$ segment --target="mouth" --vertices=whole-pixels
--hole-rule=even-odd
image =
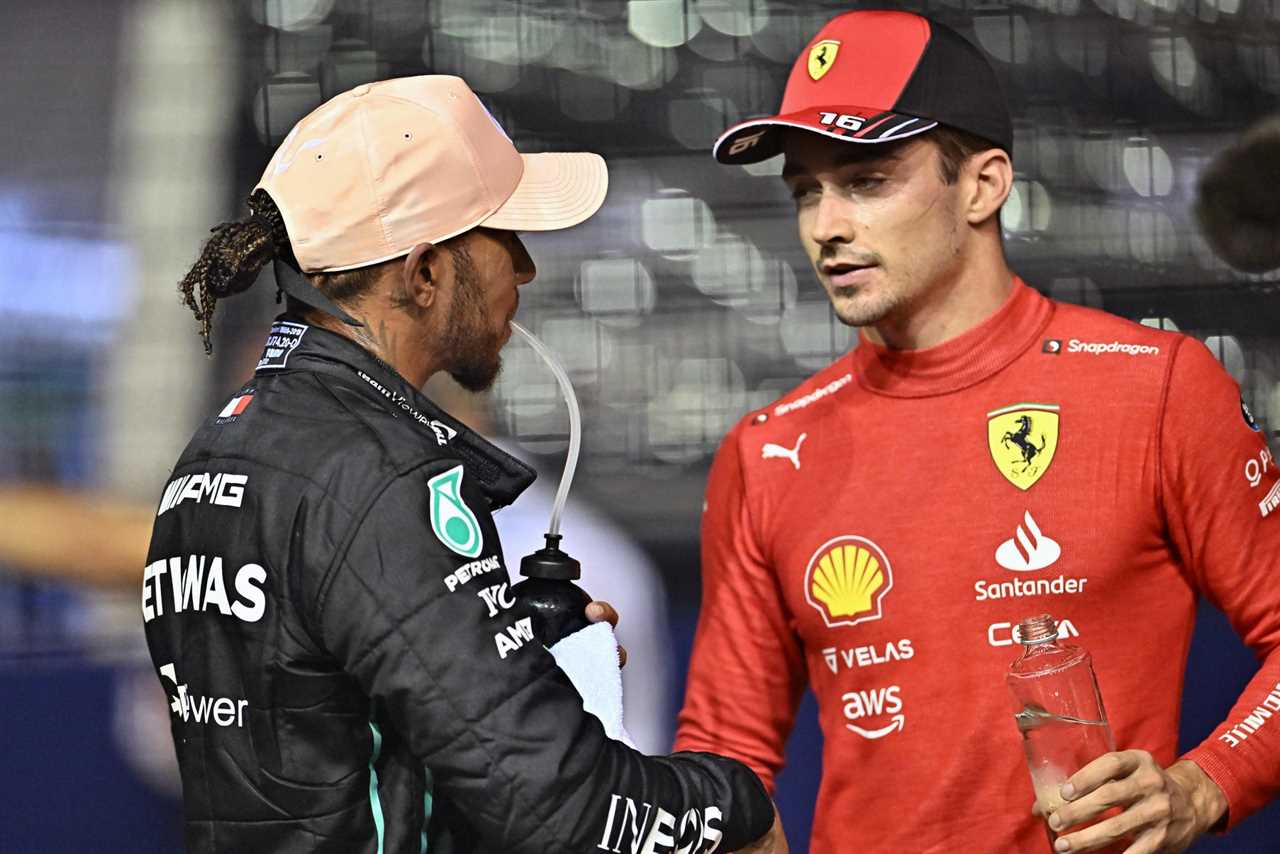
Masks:
[[[821,271],[831,284],[838,288],[856,286],[864,283],[870,277],[871,273],[878,265],[874,264],[859,264],[848,262],[828,262],[821,265]]]

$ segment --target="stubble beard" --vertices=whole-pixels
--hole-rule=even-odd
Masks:
[[[442,342],[447,357],[446,370],[459,385],[470,392],[483,392],[491,387],[501,371],[502,363],[500,352],[504,337],[491,330],[479,273],[465,246],[448,246],[455,268],[455,290]]]
[[[888,317],[902,306],[903,300],[901,295],[887,289],[869,292],[867,288],[858,286],[832,288],[829,294],[835,314],[843,324],[853,327],[872,326]]]

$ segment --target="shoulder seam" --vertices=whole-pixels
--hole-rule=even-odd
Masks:
[[[744,436],[740,429],[734,443],[734,461],[738,468],[739,480],[742,485],[741,501],[744,514],[749,527],[750,536],[757,550],[764,556],[764,551],[761,547],[761,541],[759,536],[757,523],[754,518],[748,496],[748,470],[743,458],[742,447]]]
[[[173,467],[168,476],[170,480],[177,471],[192,466],[199,466],[218,461],[238,461],[252,466],[270,469],[278,473],[299,479],[317,489],[323,497],[331,501],[350,515],[354,512],[352,508],[346,505],[330,492],[327,487],[317,481],[309,475],[263,460],[235,454],[219,453],[184,461],[181,465]]]
[[[1156,438],[1157,475],[1155,482],[1157,506],[1165,520],[1166,528],[1168,524],[1164,498],[1165,464],[1164,456],[1165,452],[1164,443],[1165,423],[1174,367],[1182,346],[1189,339],[1184,335],[1174,335],[1171,349],[1171,353],[1165,368],[1161,392],[1157,411]]]

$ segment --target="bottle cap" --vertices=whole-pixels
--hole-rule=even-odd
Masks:
[[[1058,636],[1057,626],[1051,615],[1047,613],[1023,619],[1018,625],[1018,634],[1021,642],[1025,645],[1031,645],[1056,640]]]
[[[562,535],[549,533],[545,535],[547,546],[522,558],[520,569],[522,575],[531,578],[574,581],[581,577],[580,562],[558,548]]]

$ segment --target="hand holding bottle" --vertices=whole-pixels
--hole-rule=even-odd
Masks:
[[[1079,770],[1060,788],[1063,805],[1048,818],[1050,828],[1056,832],[1095,820],[1109,809],[1120,808],[1124,811],[1090,826],[1059,837],[1054,844],[1055,851],[1095,851],[1127,838],[1132,841],[1124,854],[1152,854],[1156,852],[1183,852],[1222,817],[1227,807],[1225,796],[1215,783],[1194,763],[1182,759],[1165,770],[1149,752],[1138,750],[1105,753]]]
[[[1017,632],[1024,647],[1022,655],[1009,667],[1008,682],[1036,796],[1035,814],[1045,817],[1053,852],[1108,850],[1125,854],[1180,853],[1218,821],[1228,808],[1224,794],[1196,764],[1182,759],[1165,770],[1148,751],[1130,750],[1117,752],[1089,655],[1084,649],[1059,642],[1056,624],[1048,614],[1021,621]]]
[[[606,622],[616,630],[619,620],[619,614],[610,603],[599,600],[593,600],[587,606],[585,610],[586,619],[591,623]],[[627,660],[627,651],[620,643],[618,649],[619,667],[625,667]]]

